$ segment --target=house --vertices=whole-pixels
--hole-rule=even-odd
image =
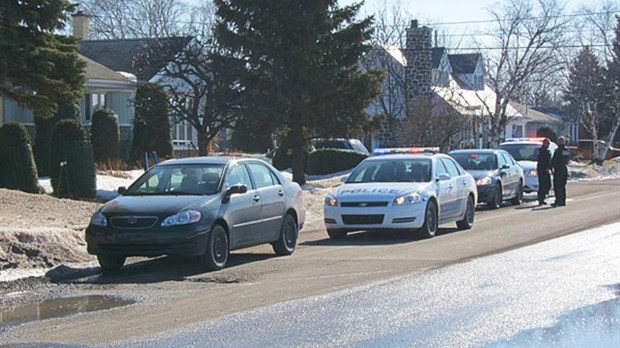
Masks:
[[[122,134],[127,138],[130,131],[133,115],[133,102],[136,86],[135,77],[129,74],[116,72],[86,57],[80,55],[80,58],[86,61],[84,95],[79,102],[80,120],[86,127],[90,126],[92,113],[98,109],[105,107],[111,109],[118,116]],[[31,110],[18,104],[12,100],[0,97],[0,124],[10,122],[17,122],[24,125],[34,139],[35,134],[34,115]]]
[[[187,46],[192,37],[181,37],[145,38],[98,40],[89,40],[89,16],[81,11],[73,15],[73,21],[74,35],[80,39],[79,46],[79,53],[115,71],[129,73],[135,76],[138,84],[147,82],[154,83],[160,83],[161,73],[167,65],[174,60],[181,50]],[[193,128],[186,122],[175,122],[171,120],[173,124],[171,134],[173,140],[186,141],[197,143]]]
[[[463,116],[453,118],[462,124],[452,125],[455,134],[444,147],[448,148],[466,146],[489,147],[488,116],[496,101],[496,95],[490,86],[485,83],[485,67],[483,57],[480,53],[450,54],[446,48],[432,46],[432,28],[418,26],[417,20],[413,20],[407,31],[406,44],[404,48],[376,45],[368,56],[364,58],[364,65],[385,70],[388,75],[384,84],[384,94],[366,110],[370,115],[382,113],[387,116],[387,120],[380,131],[372,135],[372,147],[405,146],[420,145],[409,139],[404,139],[400,131],[405,120],[420,117],[421,108],[418,100],[422,97],[428,98],[432,106],[432,117],[454,113]],[[529,136],[541,127],[546,126],[559,131],[563,129],[562,121],[557,117],[511,102],[507,107],[506,113],[509,120],[503,138],[512,137],[518,134]],[[431,131],[425,129],[421,132]]]

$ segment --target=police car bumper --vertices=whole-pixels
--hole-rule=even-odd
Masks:
[[[526,193],[537,192],[539,187],[538,182],[538,176],[536,176],[526,175],[523,190]]]
[[[420,228],[424,222],[425,202],[419,202],[419,203],[403,205],[390,205],[382,207],[356,207],[324,206],[324,223],[327,229],[362,230],[382,230],[411,229]]]

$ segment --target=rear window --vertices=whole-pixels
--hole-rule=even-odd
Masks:
[[[525,161],[523,160],[532,161],[537,161],[538,151],[542,144],[514,144],[501,144],[498,148],[506,151],[511,154],[514,159],[518,161]]]
[[[465,170],[489,170],[496,169],[497,167],[496,157],[494,153],[454,153],[449,155],[454,158]]]

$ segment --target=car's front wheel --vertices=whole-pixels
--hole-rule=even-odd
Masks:
[[[347,234],[348,234],[346,230],[332,229],[327,229],[328,237],[329,235],[330,239],[342,239],[346,238]]]
[[[467,200],[467,204],[463,219],[459,221],[457,221],[457,228],[460,230],[464,230],[471,229],[473,225],[474,220],[475,210],[474,200],[472,196],[470,195]]]
[[[277,256],[283,256],[292,254],[296,248],[296,244],[298,236],[298,231],[296,222],[294,218],[291,214],[287,214],[284,218],[281,228],[280,234],[278,240],[272,244],[274,251]]]
[[[97,258],[100,265],[101,269],[104,274],[109,274],[117,272],[122,268],[125,262],[126,258],[127,257],[121,256],[97,255]]]
[[[500,183],[498,182],[494,189],[493,195],[490,201],[487,202],[487,206],[491,209],[497,209],[501,207],[502,199],[502,189]]]
[[[210,271],[219,270],[225,267],[229,256],[229,243],[228,236],[225,229],[221,225],[217,224],[213,226],[208,239],[207,247],[204,255],[200,256],[199,261],[203,268]]]
[[[434,237],[437,231],[438,227],[438,216],[436,203],[433,201],[429,201],[425,210],[425,218],[424,223],[419,230],[419,234],[424,238],[430,238]]]

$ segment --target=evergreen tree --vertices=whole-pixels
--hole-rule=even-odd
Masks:
[[[8,97],[33,110],[37,116],[50,117],[56,113],[59,101],[74,100],[80,97],[85,79],[83,72],[86,63],[79,58],[77,51],[77,40],[71,37],[53,34],[53,30],[62,29],[68,13],[75,11],[75,5],[66,0],[24,0],[20,1],[0,1],[0,96]]]
[[[572,105],[574,110],[580,110],[581,116],[581,123],[591,135],[594,140],[594,155],[598,154],[597,143],[600,122],[603,116],[604,102],[604,88],[603,69],[598,60],[589,47],[585,47],[579,54],[570,68],[567,86],[565,93],[566,100]]]
[[[356,20],[361,3],[340,8],[335,0],[322,1],[304,0],[279,1],[275,0],[215,0],[217,20],[214,36],[223,52],[213,57],[213,61],[223,69],[239,79],[238,84],[243,91],[242,122],[259,132],[271,132],[278,127],[284,128],[283,134],[288,134],[292,152],[293,180],[301,184],[305,183],[303,168],[303,152],[309,136],[320,134],[336,136],[358,136],[371,124],[369,116],[363,111],[379,95],[382,73],[374,71],[364,72],[360,69],[360,58],[370,50],[369,42],[372,30],[372,17]]]
[[[144,153],[146,152],[150,155],[153,151],[157,152],[159,158],[172,157],[172,146],[170,132],[170,122],[168,116],[168,106],[165,93],[160,86],[151,83],[147,83],[137,88],[135,102],[135,115],[133,123],[133,131],[132,158],[135,160],[141,160]]]

